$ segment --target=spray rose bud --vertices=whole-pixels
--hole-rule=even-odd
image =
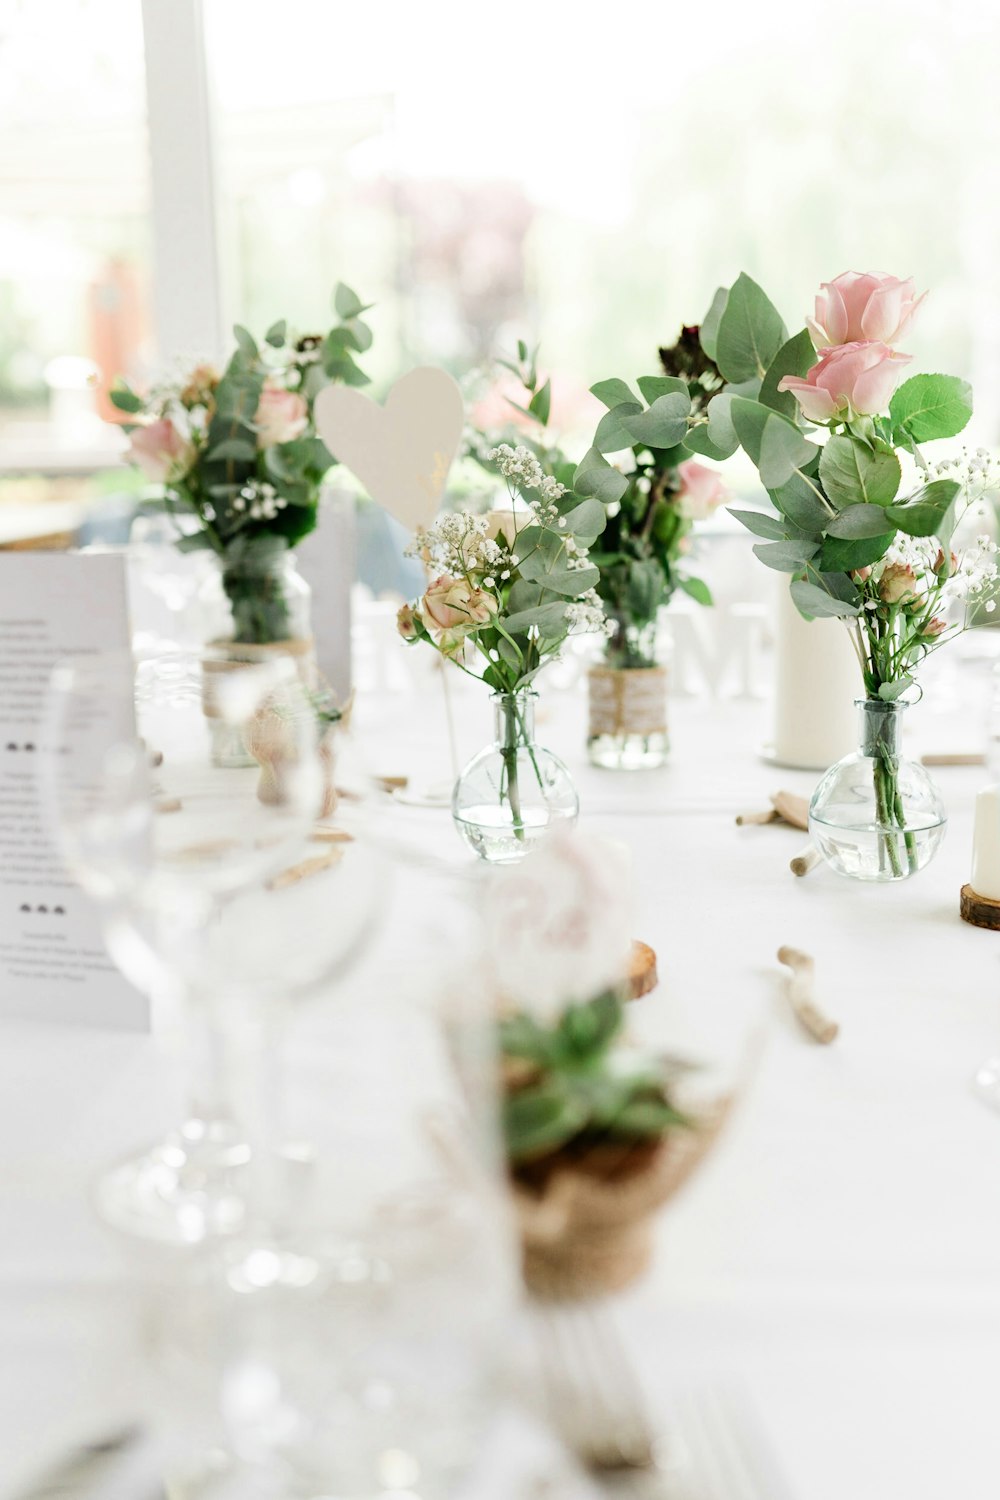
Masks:
[[[899,605],[911,603],[915,598],[916,575],[909,565],[901,563],[889,563],[883,571],[879,583],[879,596],[885,603]]]
[[[871,576],[872,570],[871,566],[866,566],[852,572],[851,576],[854,581],[859,584],[864,583]]]
[[[932,570],[937,577],[950,577],[956,570],[958,563],[957,555],[951,551],[947,562],[943,550],[939,548],[936,558],[932,566]]]
[[[934,638],[942,634],[947,628],[947,622],[940,617],[931,617],[924,626],[921,632],[922,637],[927,638]]]
[[[417,632],[417,618],[413,609],[409,604],[403,604],[397,614],[397,630],[401,637],[407,641],[415,639]]]

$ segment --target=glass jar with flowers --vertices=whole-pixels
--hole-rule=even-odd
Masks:
[[[453,788],[452,813],[457,828],[471,849],[485,861],[507,863],[519,860],[554,822],[572,822],[578,814],[578,796],[565,765],[534,739],[535,680],[542,667],[555,658],[571,632],[605,630],[604,611],[595,590],[599,575],[588,550],[605,525],[605,507],[595,498],[582,498],[545,471],[532,451],[502,443],[488,455],[507,484],[509,503],[484,516],[458,512],[443,515],[430,530],[420,533],[410,550],[426,564],[431,580],[422,596],[399,610],[398,630],[405,641],[429,643],[447,662],[483,682],[493,693],[495,737],[464,769]]]
[[[293,548],[316,526],[321,484],[335,461],[316,431],[313,418],[315,397],[331,380],[359,386],[368,380],[353,356],[369,349],[373,335],[361,316],[368,308],[342,283],[333,294],[337,322],[326,334],[293,335],[284,319],[270,327],[260,345],[246,328],[235,327],[236,348],[222,374],[202,363],[182,379],[164,381],[142,397],[121,381],[111,393],[112,402],[127,417],[131,459],[162,492],[154,503],[178,521],[177,546],[182,552],[203,551],[215,564],[202,587],[204,633],[211,643],[224,645],[233,661],[254,661],[276,650],[295,657],[310,687],[315,675],[309,588],[296,569]],[[243,748],[218,742],[218,755],[246,764]],[[225,738],[224,728],[215,721],[212,733]]]
[[[779,315],[762,290],[745,274],[717,298],[714,355],[730,386],[709,405],[709,418],[720,441],[742,446],[756,465],[773,508],[732,513],[761,540],[752,549],[764,564],[791,575],[790,595],[803,616],[843,619],[857,657],[861,683],[859,749],[826,771],[810,802],[809,828],[823,857],[839,874],[866,881],[895,881],[909,877],[929,863],[944,836],[946,817],[940,796],[923,767],[902,757],[900,725],[922,661],[968,626],[972,604],[992,613],[997,576],[996,547],[985,530],[976,538],[968,525],[1000,473],[987,452],[929,463],[920,445],[959,434],[972,416],[972,390],[958,377],[919,373],[900,383],[912,357],[897,348],[921,302],[910,279],[846,272],[822,287],[807,327],[790,339]]]
[[[685,327],[674,346],[659,350],[664,374],[639,378],[637,385],[648,409],[623,380],[602,381],[591,390],[609,409],[597,428],[593,445],[599,454],[623,454],[620,493],[610,508],[608,524],[592,554],[601,574],[597,589],[615,629],[606,642],[602,660],[589,671],[588,753],[593,764],[608,769],[647,769],[662,765],[668,753],[667,672],[658,635],[659,616],[678,588],[703,605],[712,603],[707,585],[688,571],[685,561],[694,522],[707,518],[728,495],[717,472],[695,458],[700,415],[723,382],[711,358],[704,352],[697,327]]]

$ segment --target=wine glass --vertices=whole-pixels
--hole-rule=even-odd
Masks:
[[[324,779],[316,717],[308,689],[291,660],[277,653],[254,665],[216,649],[165,654],[137,664],[121,653],[87,655],[61,663],[52,675],[41,769],[58,844],[69,872],[97,903],[107,947],[118,968],[161,1010],[168,1010],[186,1046],[190,1107],[187,1119],[161,1142],[110,1170],[96,1185],[97,1208],[110,1225],[167,1244],[185,1244],[238,1227],[245,1215],[244,1179],[251,1153],[228,1094],[235,1031],[219,991],[219,963],[212,958],[212,941],[222,915],[243,894],[277,880],[298,858],[322,804]],[[213,731],[221,723],[232,738],[255,745],[260,759],[238,769],[220,765],[213,753]]]

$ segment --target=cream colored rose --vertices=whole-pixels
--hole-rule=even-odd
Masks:
[[[487,537],[494,540],[503,539],[509,548],[513,548],[517,534],[530,521],[530,513],[526,510],[516,510],[511,507],[496,507],[487,514]]]
[[[890,563],[884,569],[879,580],[879,596],[886,604],[901,604],[911,602],[915,597],[916,574],[909,565],[901,563]]]
[[[419,613],[428,630],[448,631],[487,624],[498,612],[497,600],[491,593],[471,587],[464,579],[443,574],[430,583],[419,606]]]

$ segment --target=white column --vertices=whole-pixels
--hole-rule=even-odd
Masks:
[[[199,355],[219,359],[223,350],[211,121],[206,72],[201,0],[142,0],[151,170],[154,267],[154,305],[160,362],[165,365],[179,357],[186,360]]]

